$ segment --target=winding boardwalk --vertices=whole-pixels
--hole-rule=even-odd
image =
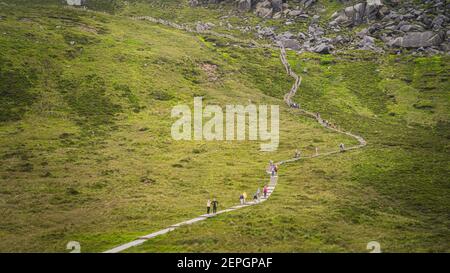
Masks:
[[[164,229],[148,234],[128,243],[118,246],[102,253],[118,253],[130,248],[140,245],[149,240],[156,237],[170,232],[180,227],[193,224],[221,214],[252,206],[260,204],[268,200],[275,189],[278,180],[278,176],[272,176],[268,185],[268,193],[266,197],[262,197],[259,201],[255,201],[247,202],[243,205],[236,205],[227,209],[221,210],[214,214],[204,214],[192,219],[172,225]],[[223,34],[211,31],[197,31],[185,25],[181,25],[161,19],[157,19],[146,16],[144,17],[135,17],[134,20],[146,20],[155,23],[161,24],[182,30],[194,33],[207,34],[228,38],[234,41],[253,45],[256,47],[275,48],[274,46],[265,44],[260,44],[252,40],[242,40],[227,34]],[[280,50],[280,59],[286,70],[287,74],[295,80],[293,85],[289,92],[285,94],[284,99],[289,108],[293,103],[293,98],[296,94],[302,82],[302,77],[298,76],[291,68],[287,59],[287,54],[283,44],[277,43]],[[334,126],[331,126],[316,113],[310,112],[303,109],[295,109],[300,114],[314,119],[322,126],[338,133],[344,134],[356,139],[360,144],[343,149],[344,151],[358,149],[367,145],[367,143],[362,137],[346,131],[339,129]],[[281,165],[307,158],[321,157],[342,152],[339,148],[338,150],[311,156],[303,156],[300,158],[294,158],[281,161],[274,164]]]

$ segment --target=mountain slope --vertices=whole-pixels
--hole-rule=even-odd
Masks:
[[[275,104],[284,105],[282,99],[292,83],[281,64],[277,50],[253,48],[222,38],[206,35],[195,35],[128,17],[131,8],[121,7],[115,14],[61,7],[56,1],[33,4],[17,1],[4,1],[0,15],[0,103],[1,107],[0,142],[0,252],[31,251],[64,252],[68,241],[79,241],[83,252],[104,250],[202,213],[207,198],[216,196],[224,208],[237,203],[239,194],[244,191],[251,193],[266,182],[264,170],[269,160],[281,160],[292,156],[297,148],[305,154],[335,150],[339,143],[354,144],[353,140],[325,130],[310,120],[281,106],[280,148],[276,153],[261,153],[257,142],[176,142],[170,137],[171,107],[180,104],[192,105],[193,97],[201,95],[208,104]],[[295,99],[306,109],[320,112],[322,117],[366,138],[370,146],[362,150],[283,166],[277,191],[263,206],[218,217],[214,220],[178,230],[130,251],[365,251],[366,243],[372,240],[380,241],[383,251],[448,251],[448,169],[449,109],[448,56],[379,55],[369,51],[349,50],[333,55],[289,52],[289,60],[296,73],[303,76],[303,83]],[[203,16],[212,16],[212,12],[205,8]],[[190,17],[196,12],[184,10]]]

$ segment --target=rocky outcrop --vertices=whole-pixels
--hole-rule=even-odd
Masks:
[[[266,1],[259,2],[256,4],[255,13],[258,16],[264,18],[271,18],[273,14],[274,10],[272,6],[272,2],[268,0],[264,0]]]
[[[257,16],[268,19],[276,19],[285,26],[294,25],[296,21],[302,21],[308,23],[308,29],[297,30],[289,26],[290,31],[286,32],[279,31],[279,27],[268,27],[265,22],[255,27],[250,25],[234,26],[229,22],[219,22],[220,27],[224,26],[229,30],[234,29],[245,33],[254,32],[256,37],[269,39],[276,43],[281,43],[284,47],[301,52],[306,51],[328,54],[338,51],[349,49],[358,49],[369,50],[381,53],[388,51],[396,53],[407,51],[413,54],[449,52],[450,44],[449,37],[450,33],[448,11],[448,4],[443,0],[423,0],[419,2],[411,0],[360,0],[359,4],[352,1],[338,0],[348,6],[336,12],[329,18],[320,18],[321,5],[315,5],[316,0],[227,0],[228,3],[234,1],[242,16],[246,17],[246,12],[254,12]],[[226,0],[190,0],[191,5],[218,3],[224,2]],[[365,24],[367,27],[356,33],[353,27]],[[198,29],[209,29],[214,27],[209,25],[198,25]],[[324,24],[324,20],[329,20],[329,24]]]
[[[366,2],[362,2],[346,8],[333,14],[332,17],[331,25],[343,24],[348,25],[355,26],[364,23],[368,22],[369,20],[373,20],[381,18],[382,14],[381,8],[383,5],[381,0],[367,0]]]
[[[238,5],[238,10],[242,12],[246,12],[251,10],[252,6],[252,1],[250,0],[239,0]]]
[[[198,0],[189,0],[188,3],[191,7],[195,7],[199,5],[200,4]]]
[[[221,0],[189,0],[188,3],[190,6],[194,7],[204,4],[218,4],[223,1]]]
[[[306,18],[308,17],[305,11],[314,5],[318,0],[252,0],[228,0],[230,1],[235,1],[237,10],[241,12],[248,12],[253,10],[256,15],[263,18],[272,18],[274,19],[295,17]],[[188,2],[190,6],[195,7],[200,5],[211,4],[218,4],[226,1],[224,0],[189,0]],[[295,5],[295,9],[289,7],[290,4]]]
[[[197,22],[196,27],[197,28],[195,28],[197,32],[202,32],[210,30],[214,27],[216,26],[212,23],[206,22],[208,23]]]
[[[436,46],[440,45],[444,42],[445,34],[443,33],[436,33],[432,31],[426,31],[424,32],[412,32],[408,33],[404,36],[395,38],[388,41],[389,46],[393,46],[407,48],[416,48]]]
[[[396,1],[392,1],[384,0],[385,6],[380,0],[369,0],[348,7],[335,13],[331,18],[332,20],[329,24],[329,29],[338,33],[344,27],[353,27],[367,22],[369,26],[358,34],[354,44],[358,48],[379,51],[383,48],[387,50],[393,49],[399,51],[406,49],[421,52],[427,51],[431,53],[444,52],[448,52],[449,45],[448,36],[448,24],[449,20],[446,14],[446,5],[444,0],[424,0],[422,4],[411,1],[403,1],[401,5]]]
[[[86,4],[86,0],[66,0],[67,5],[74,6],[82,6]]]
[[[317,53],[324,54],[330,54],[332,49],[332,46],[328,44],[322,43],[312,48],[312,51]]]
[[[300,50],[301,48],[300,42],[298,40],[294,39],[285,39],[280,41],[282,45],[286,48],[288,48],[294,50]]]

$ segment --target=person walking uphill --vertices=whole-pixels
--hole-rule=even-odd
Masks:
[[[268,173],[272,174],[270,175],[273,176],[274,176],[274,165],[272,160],[270,160],[269,163],[268,169]]]
[[[206,207],[207,205],[207,214],[210,214],[211,202],[211,201],[209,198],[207,201]]]
[[[212,207],[213,207],[212,211],[213,209],[213,214],[215,214],[217,212],[218,202],[215,197],[212,202]]]
[[[264,198],[267,198],[268,188],[268,187],[266,184],[263,189]]]
[[[276,175],[278,171],[278,166],[271,161],[270,164],[270,169],[271,175],[272,177]]]

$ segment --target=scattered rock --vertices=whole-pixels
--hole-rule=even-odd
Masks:
[[[74,6],[82,6],[86,4],[86,0],[66,0],[67,5]]]
[[[317,2],[317,0],[300,0],[300,4],[304,7],[303,8],[307,9]]]
[[[283,0],[271,0],[271,2],[272,8],[274,12],[281,12],[282,10]]]
[[[367,22],[369,20],[373,20],[381,17],[380,9],[383,5],[380,0],[368,0],[365,2],[359,3],[348,7],[342,10],[337,12],[332,15],[332,20],[331,24],[346,24],[354,26]]]
[[[258,28],[257,31],[258,34],[263,37],[274,37],[275,35],[274,29],[269,27],[265,27],[263,28]]]
[[[312,51],[317,53],[324,54],[330,54],[332,49],[332,46],[331,46],[323,43],[318,45],[313,48],[312,47]]]
[[[215,25],[212,23],[208,23],[210,22],[206,23],[198,22],[196,25],[196,31],[199,32],[203,32],[209,30],[211,30]]]
[[[273,13],[272,3],[268,0],[266,0],[262,2],[258,2],[256,6],[255,13],[258,16],[264,18],[271,18]]]
[[[280,41],[286,49],[287,48],[294,50],[298,50],[302,47],[301,46],[298,40],[292,39],[285,39]]]
[[[280,12],[275,13],[272,17],[272,19],[280,19],[282,15],[282,13]]]
[[[198,0],[189,0],[188,3],[191,7],[196,7],[200,4]]]
[[[234,2],[239,12],[247,12],[253,10],[256,15],[263,18],[280,20],[285,26],[290,26],[301,20],[310,23],[307,32],[295,34],[289,32],[277,33],[277,27],[247,26],[233,26],[227,21],[231,15],[222,16],[220,26],[246,33],[255,32],[256,37],[269,39],[275,42],[280,42],[287,48],[299,51],[309,51],[327,54],[334,50],[339,51],[343,49],[363,49],[381,52],[390,47],[397,47],[397,53],[401,52],[401,48],[415,49],[407,52],[420,54],[424,53],[429,54],[448,52],[450,47],[448,22],[449,18],[447,14],[445,0],[427,0],[420,2],[409,0],[402,1],[396,0],[360,0],[356,3],[348,0],[339,0],[343,3],[351,3],[346,7],[336,12],[329,18],[320,18],[321,6],[317,5],[311,9],[318,1],[310,0],[229,0]],[[205,4],[222,3],[226,0],[190,0],[189,5],[194,6]],[[357,33],[347,28],[356,26],[367,23],[367,27]],[[196,28],[201,32],[212,28],[210,24],[198,24]],[[321,22],[329,19],[329,25],[319,24],[319,18]]]
[[[141,177],[140,182],[146,184],[154,184],[156,182],[153,178],[145,177]]]
[[[238,10],[242,12],[247,12],[251,10],[252,5],[252,1],[250,0],[240,0],[238,3]]]
[[[306,39],[306,35],[304,33],[300,32],[299,32],[297,36],[299,38],[297,39],[305,40]]]
[[[444,15],[440,14],[442,15],[439,15],[433,20],[431,24],[432,28],[434,31],[438,31],[442,29],[443,28],[443,24],[448,22],[448,18]]]
[[[411,32],[402,37],[398,37],[393,39],[389,41],[389,45],[391,46],[407,48],[417,48],[424,47],[437,46],[444,42],[444,35],[441,33],[437,33],[430,31],[426,31],[424,32]]]
[[[289,11],[288,15],[291,16],[295,17],[303,14],[303,11],[301,10],[293,10]]]
[[[399,27],[399,29],[400,31],[405,32],[410,32],[414,31],[417,32],[424,31],[424,28],[422,26],[415,24],[405,24]]]

